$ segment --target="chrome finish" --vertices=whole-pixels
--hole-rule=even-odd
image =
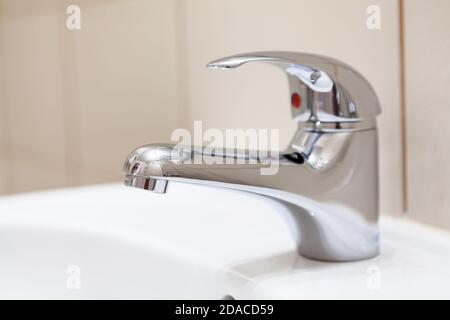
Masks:
[[[286,151],[281,154],[230,150],[207,149],[187,146],[180,147],[168,144],[153,144],[140,147],[131,153],[124,164],[125,180],[126,185],[164,193],[169,181],[176,181],[223,187],[260,194],[279,201],[287,208],[289,224],[295,237],[299,253],[306,257],[327,261],[351,261],[373,257],[379,253],[378,207],[378,148],[375,116],[380,113],[380,107],[375,94],[366,80],[350,67],[333,59],[297,53],[269,52],[235,56],[210,63],[209,67],[224,68],[233,68],[249,61],[270,61],[290,72],[291,92],[309,93],[307,103],[292,113],[299,124],[299,128]],[[261,175],[261,169],[279,166],[275,175]],[[326,95],[335,95],[328,103],[320,103]],[[326,123],[330,127],[323,127],[317,122]]]

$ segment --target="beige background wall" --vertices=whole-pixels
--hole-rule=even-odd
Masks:
[[[73,185],[120,180],[120,169],[124,158],[133,147],[155,140],[167,140],[172,129],[179,126],[177,119],[174,35],[174,7],[172,1],[151,1],[83,0],[75,1],[82,9],[82,30],[70,32],[66,27],[66,7],[74,1],[48,0],[0,0],[0,25],[1,107],[0,137],[2,154],[0,170],[1,178],[0,191],[9,193]]]
[[[381,212],[400,214],[402,201],[401,120],[399,97],[399,21],[398,0],[282,0],[278,1],[262,0],[96,0],[61,1],[57,0],[0,0],[0,193],[7,193],[120,180],[121,161],[133,147],[149,142],[168,140],[173,129],[179,127],[191,128],[193,120],[203,120],[206,127],[231,128],[281,128],[282,143],[286,145],[296,125],[290,119],[286,80],[282,73],[265,65],[250,65],[232,72],[209,71],[204,66],[209,60],[235,53],[258,50],[295,50],[329,55],[347,62],[362,72],[375,87],[383,106],[383,114],[380,119]],[[444,68],[449,26],[445,18],[449,10],[447,0],[406,0],[407,22],[408,122],[410,214],[418,219],[450,226],[446,190],[448,183],[445,171],[430,170],[446,160],[444,127],[445,116],[430,117],[431,112],[424,105],[445,114],[446,100],[444,94],[430,96],[435,87],[433,81],[424,82],[422,74],[432,60],[431,74],[444,93],[450,71]],[[74,2],[82,8],[82,31],[70,31],[65,28],[66,7]],[[378,4],[382,11],[382,30],[368,30],[366,26],[366,7]]]
[[[438,226],[450,227],[450,128],[449,123],[450,113],[450,101],[448,95],[450,88],[450,0],[434,0],[430,1],[414,0],[407,0],[405,4],[406,22],[406,40],[407,112],[408,133],[409,187],[409,214],[416,219]]]
[[[59,33],[56,8],[50,5],[50,1],[44,1],[37,6],[37,2],[11,1],[2,1],[0,12],[1,33],[2,97],[3,122],[7,155],[7,164],[6,171],[10,173],[5,185],[5,192],[11,192],[58,186],[64,184],[66,180],[66,176],[64,156],[65,147],[64,142],[64,124],[62,102],[63,89],[61,81],[62,73],[60,68]]]
[[[3,82],[4,84],[3,73],[2,56],[1,45],[0,48],[0,194],[6,193],[7,181],[9,180],[8,169],[9,162],[8,161],[8,153],[7,147],[8,143],[8,139],[7,132],[8,134],[7,126],[8,122],[6,119],[6,114],[4,105],[4,89]]]

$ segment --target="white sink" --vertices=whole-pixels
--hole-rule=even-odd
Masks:
[[[381,222],[382,240],[382,254],[374,259],[351,263],[326,263],[312,261],[298,256],[288,227],[281,214],[284,208],[277,203],[261,196],[231,190],[178,183],[171,183],[167,193],[163,195],[117,185],[94,186],[4,197],[0,199],[0,298],[113,299],[218,299],[230,296],[240,299],[279,298],[293,299],[334,298],[450,298],[450,237],[448,233],[419,225],[401,219],[383,218]]]

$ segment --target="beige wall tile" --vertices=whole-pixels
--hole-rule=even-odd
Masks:
[[[176,89],[174,11],[173,1],[148,1],[144,0],[124,1],[103,1],[95,2],[86,0],[77,2],[82,11],[82,29],[78,31],[65,31],[63,35],[66,61],[65,79],[70,85],[66,91],[69,97],[67,105],[71,107],[67,114],[69,118],[79,122],[68,126],[69,143],[70,171],[77,177],[82,177],[81,183],[89,183],[103,181],[118,181],[122,178],[121,167],[124,159],[133,148],[143,144],[160,141],[169,141],[171,131],[178,127],[178,110],[176,102]]]
[[[7,184],[8,184],[7,193],[19,193],[47,189],[58,188],[67,186],[66,175],[66,166],[63,159],[58,160],[49,153],[35,149],[31,151],[27,148],[21,148],[19,144],[11,147],[11,153],[8,168],[9,172]]]
[[[9,166],[10,162],[9,160],[10,154],[8,149],[7,138],[6,136],[7,132],[6,128],[7,122],[4,116],[5,114],[3,106],[0,102],[0,195],[7,193],[8,189],[8,185],[10,168]],[[1,93],[1,88],[0,91],[0,100],[1,102]],[[1,85],[1,79],[0,81],[0,87]]]
[[[7,112],[3,98],[4,98],[4,75],[2,62],[3,62],[2,56],[3,56],[2,50],[1,35],[0,38],[0,195],[7,192],[8,173],[9,165],[8,138],[8,127]],[[1,12],[0,10],[0,30],[1,28]]]
[[[178,127],[178,109],[176,103],[175,37],[174,1],[148,0],[119,1],[115,0],[81,0],[75,3],[81,7],[82,30],[71,31],[66,28],[66,7],[74,2],[64,0],[22,1],[0,0],[1,23],[0,38],[2,49],[1,64],[5,66],[2,76],[7,80],[2,87],[4,106],[8,113],[8,141],[11,151],[11,165],[9,169],[11,192],[120,180],[122,162],[133,148],[146,143],[169,140],[171,130]],[[2,159],[1,173],[6,162]]]
[[[204,66],[209,60],[232,54],[252,51],[273,50],[301,51],[328,55],[349,63],[365,75],[375,88],[382,103],[383,113],[379,122],[380,131],[381,211],[388,213],[398,213],[402,211],[401,138],[400,126],[401,120],[399,102],[399,61],[398,2],[390,0],[377,1],[369,0],[321,0],[317,1],[293,0],[270,1],[266,0],[187,0],[179,2],[183,6],[177,7],[178,37],[181,41],[179,49],[179,65],[186,69],[180,76],[179,85],[181,92],[180,99],[185,126],[190,127],[194,120],[203,120],[206,127],[229,128],[280,128],[282,144],[286,146],[295,129],[295,124],[290,117],[287,81],[280,71],[264,65],[250,65],[232,72],[222,72],[207,70]],[[382,30],[371,31],[366,28],[367,7],[374,4],[379,5],[382,11]]]
[[[450,129],[448,122],[450,115],[450,103],[447,95],[450,87],[450,65],[449,61],[450,43],[450,1],[444,0],[423,1],[419,0],[407,0],[406,5],[406,55],[407,83],[407,106],[409,175],[409,213],[414,218],[438,226],[450,228],[450,167],[448,163],[450,156]]]
[[[7,193],[8,187],[8,180],[9,182],[8,175],[9,163],[5,153],[6,151],[4,147],[0,145],[0,195],[3,194]]]
[[[9,157],[8,151],[6,146],[4,143],[0,143],[0,195],[5,193],[7,192],[8,182]],[[0,139],[4,138],[3,137],[4,131],[2,130],[2,126],[4,126],[4,121],[0,118]],[[1,117],[2,113],[0,108],[0,117]]]
[[[59,38],[57,14],[52,5],[57,2],[45,0],[46,1],[1,1],[1,36],[0,40],[2,48],[1,64],[3,68],[2,102],[7,110],[8,118],[8,135],[11,164],[10,171],[9,192],[23,191],[35,188],[47,188],[65,185],[65,153],[63,111],[61,107],[61,79]],[[48,166],[52,169],[37,183],[29,183],[35,177],[24,174],[24,170],[38,172]],[[20,163],[27,164],[28,168],[16,165]],[[48,159],[48,163],[44,163],[44,159]]]

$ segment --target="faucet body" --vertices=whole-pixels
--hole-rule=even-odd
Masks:
[[[177,181],[224,187],[264,195],[281,203],[286,207],[290,226],[296,241],[299,253],[308,258],[326,261],[352,261],[374,257],[379,253],[378,206],[378,146],[375,116],[380,112],[379,105],[373,90],[364,78],[349,67],[332,59],[312,55],[274,52],[250,54],[230,57],[211,63],[209,67],[222,68],[233,68],[249,61],[274,61],[288,73],[292,95],[299,94],[303,98],[300,107],[293,100],[292,115],[300,124],[287,149],[283,153],[227,150],[165,144],[151,144],[137,148],[127,158],[124,167],[126,185],[163,193],[167,191],[169,181]],[[261,174],[261,170],[275,165],[278,169],[272,174]],[[356,81],[355,87],[362,91],[354,95],[350,86]],[[299,64],[299,60],[308,60],[308,66]]]

